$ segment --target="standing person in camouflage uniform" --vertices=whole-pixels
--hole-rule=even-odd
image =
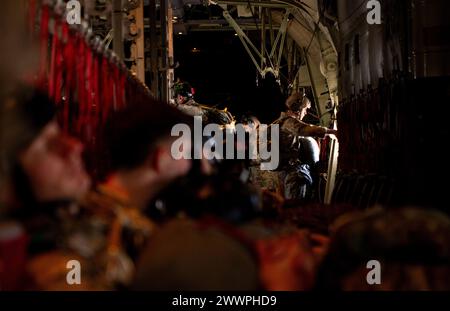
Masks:
[[[286,103],[287,111],[281,113],[280,118],[273,123],[280,125],[280,152],[281,156],[280,163],[281,170],[285,172],[284,183],[284,190],[286,199],[304,199],[310,196],[310,190],[315,181],[316,167],[319,160],[319,147],[313,137],[323,138],[326,134],[336,134],[338,131],[323,127],[309,124],[304,122],[303,119],[311,107],[311,103],[304,93],[294,93],[287,99]]]

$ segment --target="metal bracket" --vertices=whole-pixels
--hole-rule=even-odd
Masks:
[[[280,67],[282,55],[285,43],[288,24],[289,20],[289,16],[291,13],[291,9],[287,8],[285,13],[282,22],[275,40],[273,43],[270,54],[266,52],[265,47],[260,52],[233,18],[228,11],[224,11],[223,15],[225,19],[236,32],[243,45],[259,73],[264,78],[270,71],[278,80],[280,73]],[[260,62],[256,61],[256,57],[260,58]],[[278,52],[276,55],[275,53],[278,47]],[[266,64],[268,59],[270,65]],[[267,57],[263,54],[267,54]]]

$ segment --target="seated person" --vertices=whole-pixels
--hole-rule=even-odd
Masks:
[[[256,290],[260,289],[277,290],[303,290],[312,288],[316,264],[316,260],[306,235],[298,233],[295,228],[276,225],[262,210],[262,200],[258,191],[248,184],[242,173],[246,169],[241,160],[225,160],[217,164],[216,174],[205,176],[194,172],[175,183],[158,196],[151,208],[160,212],[161,228],[149,240],[148,245],[138,263],[136,277],[133,288],[137,290]]]
[[[380,291],[404,290],[411,291],[431,290],[448,291],[450,287],[450,220],[447,215],[435,210],[415,208],[406,208],[391,210],[378,208],[344,215],[337,219],[331,228],[332,234],[328,252],[319,270],[316,287],[320,290],[346,290],[353,291],[370,290]],[[368,263],[373,260],[379,261],[379,275],[369,275]],[[369,285],[368,278],[375,283]]]
[[[181,178],[159,194],[153,204],[149,206],[149,213],[161,222],[161,228],[150,240],[138,263],[136,277],[133,288],[137,290],[256,290],[260,289],[257,254],[250,240],[242,231],[241,226],[257,217],[260,209],[257,195],[239,178],[241,166],[234,160],[224,160],[211,176],[203,174],[198,162],[194,162],[193,170],[186,176]]]
[[[153,198],[164,188],[177,178],[184,175],[190,170],[191,160],[185,159],[175,160],[171,153],[172,144],[177,137],[171,137],[171,131],[174,125],[181,123],[190,124],[191,120],[174,108],[166,104],[148,101],[135,103],[124,109],[115,113],[109,121],[105,131],[108,150],[111,162],[111,167],[108,178],[88,195],[82,204],[99,222],[103,222],[108,231],[108,235],[106,243],[106,251],[110,259],[110,264],[106,266],[106,275],[113,276],[119,286],[128,286],[134,274],[134,263],[150,235],[158,228],[143,212]],[[186,146],[191,144],[187,141]]]
[[[13,164],[10,173],[9,184],[3,190],[3,204],[6,208],[6,217],[17,222],[14,230],[24,231],[28,237],[26,249],[29,258],[57,248],[62,239],[63,223],[70,218],[75,202],[86,194],[90,186],[90,179],[85,170],[82,159],[83,145],[76,139],[64,133],[56,122],[54,103],[45,95],[29,87],[19,86],[6,97],[6,103],[1,114],[5,121],[17,120],[15,126],[7,129],[14,132],[8,134],[16,137],[16,143],[14,148],[4,156],[7,162]],[[31,284],[20,284],[19,273],[16,274],[13,288],[31,286]],[[14,227],[10,224],[1,227],[9,231]],[[3,253],[8,256],[16,252],[12,251]],[[5,271],[13,272],[8,267],[4,267]],[[18,244],[12,245],[17,250]],[[40,270],[41,275],[46,274]],[[15,266],[18,269],[26,269]]]
[[[140,248],[154,228],[153,223],[142,214],[142,209],[152,197],[156,193],[173,179],[189,170],[190,160],[174,161],[170,149],[172,140],[170,133],[173,125],[184,121],[185,116],[167,105],[151,103],[135,103],[132,108],[117,112],[108,131],[111,144],[110,153],[114,170],[107,181],[86,196],[89,186],[89,179],[83,167],[81,158],[82,144],[62,133],[53,118],[53,103],[41,94],[27,96],[22,90],[18,101],[32,131],[27,135],[20,136],[28,139],[17,153],[17,165],[14,174],[14,186],[9,197],[10,206],[14,206],[13,217],[23,224],[31,239],[29,249],[30,259],[26,266],[32,283],[26,284],[29,288],[49,290],[104,289],[115,289],[127,286],[134,273],[134,260],[139,254]],[[72,260],[79,260],[83,273],[82,284],[69,285],[66,280],[67,263]]]

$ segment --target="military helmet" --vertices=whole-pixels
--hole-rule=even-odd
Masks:
[[[294,93],[287,99],[285,104],[288,109],[292,111],[299,111],[305,108],[311,108],[311,101],[306,97],[304,93]]]
[[[189,83],[185,82],[178,82],[174,84],[174,92],[175,96],[176,96],[180,95],[184,97],[193,98],[194,94],[194,91],[192,87]]]

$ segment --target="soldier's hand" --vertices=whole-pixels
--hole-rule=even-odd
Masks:
[[[337,139],[338,137],[338,130],[331,129],[327,129],[327,131],[326,135],[332,135],[336,136]]]

